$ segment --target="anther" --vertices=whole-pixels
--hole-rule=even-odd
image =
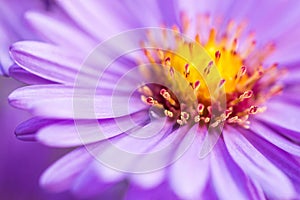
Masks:
[[[241,95],[240,95],[239,99],[242,100],[247,99],[252,97],[253,93],[253,91],[251,90],[249,90],[245,92]]]
[[[170,110],[165,110],[164,112],[165,116],[172,118],[174,116],[173,112],[169,111]]]
[[[194,89],[196,91],[199,89],[200,85],[200,81],[198,79],[194,84],[193,90]]]
[[[194,122],[196,123],[200,122],[200,116],[198,115],[194,117]]]
[[[238,77],[243,77],[241,76],[245,75],[246,71],[246,68],[247,67],[243,66],[239,69],[241,70],[238,72]]]
[[[204,110],[205,106],[204,105],[200,103],[201,104],[198,104],[197,108],[197,112],[200,114],[202,114]]]
[[[251,106],[249,109],[249,114],[256,114],[258,111],[258,107],[256,106]]]
[[[167,57],[165,60],[165,65],[167,66],[171,66],[171,61],[170,57]]]
[[[216,64],[218,62],[221,56],[221,54],[219,50],[215,52],[215,56]]]
[[[181,118],[186,119],[184,120],[188,120],[190,115],[186,112],[181,112]]]
[[[205,66],[204,72],[207,76],[209,74],[211,69],[213,65],[213,61],[210,61],[207,66],[206,68]]]
[[[218,87],[220,88],[223,87],[226,81],[225,79],[222,79],[219,83]]]
[[[162,89],[161,88],[160,93],[163,97],[164,99],[169,100],[170,100],[171,96],[169,92],[168,93],[165,89]]]
[[[186,64],[185,67],[185,75],[187,78],[190,73],[190,69],[189,64]]]

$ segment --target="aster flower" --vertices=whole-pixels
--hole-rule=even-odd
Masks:
[[[26,15],[31,25],[48,43],[27,41],[15,43],[11,48],[11,56],[19,67],[32,74],[24,73],[25,79],[30,76],[36,84],[15,90],[8,99],[13,106],[30,111],[37,116],[25,122],[16,129],[17,135],[28,138],[34,138],[47,145],[59,147],[79,147],[47,169],[41,179],[41,184],[50,190],[59,191],[70,189],[79,196],[87,196],[99,193],[107,188],[131,184],[126,197],[134,199],[149,189],[153,199],[165,194],[167,198],[194,199],[208,198],[225,199],[295,199],[299,194],[300,177],[299,172],[299,98],[294,96],[299,90],[299,70],[297,66],[299,59],[296,50],[300,44],[296,39],[299,34],[298,1],[209,1],[185,1],[170,1],[108,2],[89,1],[85,3],[78,1],[57,1],[64,13],[57,15],[31,12]],[[120,32],[141,27],[153,27],[124,32]],[[94,51],[90,52],[99,42],[103,42]],[[107,40],[111,35],[120,34]]]

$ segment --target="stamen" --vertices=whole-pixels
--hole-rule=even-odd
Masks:
[[[205,66],[204,73],[206,75],[208,75],[210,72],[211,68],[213,65],[213,61],[210,61],[207,66],[206,68]]]
[[[215,60],[217,64],[220,59],[221,55],[221,54],[219,50],[215,52]]]
[[[165,110],[164,113],[167,117],[173,118],[174,115],[173,112],[169,111],[170,110]]]
[[[249,114],[256,114],[258,111],[258,107],[256,106],[251,106],[249,109]]]
[[[221,88],[223,87],[226,81],[225,79],[222,79],[219,83],[218,87]]]
[[[194,83],[194,87],[193,87],[196,92],[197,92],[197,91],[200,87],[200,81],[198,80]]]
[[[190,73],[190,69],[189,64],[186,64],[185,67],[185,75],[187,78]]]
[[[253,91],[251,90],[249,90],[245,92],[241,95],[240,95],[239,99],[242,101],[245,99],[251,98],[253,94]]]
[[[197,108],[197,112],[201,115],[202,115],[205,107],[203,104],[198,104]]]
[[[186,119],[184,120],[188,120],[190,116],[187,112],[181,112],[181,118]]]
[[[165,65],[167,66],[171,66],[171,61],[170,57],[167,57],[165,60]]]

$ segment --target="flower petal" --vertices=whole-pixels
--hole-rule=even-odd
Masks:
[[[108,181],[103,179],[99,174],[97,171],[101,170],[104,166],[100,166],[100,164],[93,164],[98,161],[94,161],[91,165],[87,166],[87,167],[78,177],[74,182],[74,183],[71,188],[72,193],[73,193],[78,197],[82,198],[86,198],[100,194],[100,196],[105,195],[105,193],[114,187],[116,187],[119,185],[123,185],[123,188],[118,187],[121,189],[115,192],[119,192],[120,193],[115,195],[118,196],[122,195],[122,193],[126,188],[126,184],[123,182],[121,182],[123,176],[121,176],[117,179]],[[110,199],[114,196],[110,195]],[[117,183],[120,182],[119,184]]]
[[[44,187],[51,191],[58,192],[60,192],[69,189],[70,187],[74,182],[80,173],[88,166],[91,161],[92,157],[91,156],[84,147],[81,147],[73,151],[62,158],[56,162],[44,172],[40,179],[40,184]]]
[[[300,173],[299,169],[300,165],[300,162],[295,159],[295,157],[288,153],[283,151],[272,144],[261,138],[257,136],[255,132],[251,133],[252,132],[248,131],[246,136],[249,141],[273,163],[285,173],[292,181],[298,193],[300,192],[300,188],[298,187],[300,183]],[[299,157],[299,153],[297,156]]]
[[[173,190],[172,190],[167,182],[165,182],[163,183],[157,187],[150,190],[146,190],[140,187],[134,185],[130,185],[127,192],[126,193],[126,200],[141,199],[145,200],[162,199],[166,199],[179,200],[179,198],[175,195]]]
[[[176,194],[180,197],[186,199],[194,199],[198,198],[205,188],[209,175],[209,161],[207,158],[203,159],[199,158],[200,147],[203,142],[203,137],[200,136],[201,134],[198,129],[198,125],[194,125],[191,129],[188,134],[195,134],[196,132],[196,137],[191,145],[183,155],[183,156],[178,159],[170,168],[170,183]]]
[[[47,13],[31,12],[27,12],[25,16],[26,19],[36,32],[40,34],[44,38],[48,41],[61,46],[65,46],[70,48],[74,48],[79,51],[85,52],[86,53],[92,49],[98,42],[93,41],[89,36],[82,31],[78,29],[75,24],[68,20],[63,16],[55,17]],[[48,26],[44,26],[45,23]],[[39,28],[42,26],[44,28]]]
[[[34,117],[18,125],[15,130],[15,133],[18,139],[25,140],[35,140],[36,134],[37,131],[41,128],[46,126],[57,122],[57,120],[46,119],[35,117]]]
[[[253,120],[251,124],[251,130],[258,135],[271,143],[287,152],[296,156],[299,156],[300,154],[300,145],[298,145],[295,143],[294,143],[283,136],[284,133],[281,134],[278,130],[275,129],[273,130],[270,128],[258,122]]]
[[[141,112],[135,113],[130,116],[121,117],[117,119],[113,119],[91,120],[67,121],[62,122],[53,124],[45,127],[39,130],[36,136],[38,140],[44,144],[49,146],[62,147],[69,147],[83,145],[96,142],[110,138],[120,134],[135,127],[139,124],[144,123],[148,118],[146,110]],[[135,123],[131,123],[134,118]]]
[[[210,158],[211,176],[214,187],[218,197],[221,199],[247,199],[250,197],[249,188],[247,184],[249,180],[241,170],[234,162],[230,157],[227,152],[223,140],[219,139],[210,155],[209,156]]]
[[[243,136],[241,132],[227,126],[228,130],[223,135],[228,150],[233,159],[248,176],[255,181],[262,187],[266,194],[269,198],[284,199],[293,199],[295,194],[293,187],[290,181],[284,173],[274,165],[262,154]],[[276,193],[273,192],[276,190]]]
[[[146,173],[134,174],[130,175],[130,181],[135,184],[145,189],[151,189],[156,187],[162,183],[165,177],[166,172],[167,171],[163,169],[148,173]]]
[[[29,86],[15,90],[9,97],[10,104],[21,109],[27,109],[39,116],[61,118],[70,118],[87,119],[120,117],[146,109],[148,106],[143,103],[138,96],[127,97],[127,95],[119,94],[111,95],[111,91],[100,91],[101,94],[97,95],[91,94],[91,90],[83,88],[76,88],[76,91],[72,86],[52,85],[37,85],[35,86]]]
[[[30,72],[36,75],[54,82],[65,83],[72,83],[76,77],[79,68],[84,57],[75,55],[76,52],[72,52],[72,54],[65,50],[56,46],[49,44],[40,42],[28,41],[14,43],[11,47],[10,52],[12,57],[17,64],[21,67]]]
[[[48,80],[44,79],[29,72],[25,70],[18,66],[19,65],[13,64],[9,69],[9,76],[17,80],[27,84],[51,84],[55,83]]]
[[[125,172],[144,173],[152,172],[164,168],[176,160],[181,155],[174,155],[184,136],[187,131],[188,127],[179,128],[172,132],[173,124],[160,119],[151,122],[143,127],[139,127],[135,130],[133,130],[113,138],[109,141],[102,142],[107,148],[101,152],[96,154],[95,157],[108,165]],[[148,130],[154,130],[154,132],[148,132]],[[145,131],[147,134],[141,134]],[[114,155],[119,155],[119,157],[115,157]],[[136,134],[138,130],[140,134]]]
[[[276,100],[272,100],[274,101],[269,101],[267,105],[267,111],[261,114],[257,115],[257,116],[261,121],[265,122],[291,130],[293,131],[300,132],[300,125],[299,127],[300,122],[299,113],[300,111],[299,106],[293,105],[293,104],[282,101]]]

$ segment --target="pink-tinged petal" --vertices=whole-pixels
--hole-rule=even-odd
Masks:
[[[162,183],[165,178],[166,170],[164,169],[160,169],[162,170],[153,171],[155,172],[136,174],[132,174],[129,176],[129,180],[134,184],[145,189],[150,189],[154,188],[158,186]]]
[[[80,52],[86,53],[92,49],[98,43],[90,39],[92,38],[77,28],[74,23],[69,22],[71,21],[62,17],[64,16],[55,17],[48,14],[50,13],[27,12],[25,16],[27,20],[34,30],[44,38],[49,41],[60,46],[64,46],[69,47],[75,49]],[[44,26],[45,23],[48,26]],[[42,29],[39,27],[43,26]]]
[[[171,200],[177,200],[181,199],[177,197],[174,192],[170,186],[167,182],[165,182],[155,188],[148,190],[142,188],[134,185],[130,185],[127,192],[126,191],[126,196],[123,198],[126,200],[141,200],[139,199],[148,200],[160,199]]]
[[[248,185],[250,181],[241,170],[234,162],[230,157],[227,152],[223,139],[219,139],[212,151],[208,156],[210,159],[211,176],[214,187],[218,197],[221,199],[247,199],[251,198],[250,193],[249,187]]]
[[[176,194],[180,197],[184,199],[194,199],[198,198],[205,188],[208,180],[209,174],[209,161],[207,158],[203,159],[199,158],[200,149],[203,142],[204,137],[200,136],[205,133],[203,133],[198,130],[198,125],[194,125],[187,134],[196,134],[194,141],[184,154],[170,167],[170,183]]]
[[[300,192],[300,188],[298,187],[300,183],[300,170],[299,172],[300,163],[295,157],[288,153],[283,151],[272,144],[261,138],[257,136],[255,132],[251,133],[253,132],[248,131],[246,135],[245,135],[250,142],[260,151],[273,163],[285,173],[292,181],[298,193]]]
[[[48,80],[61,83],[72,83],[76,77],[79,68],[83,59],[83,56],[78,55],[74,52],[67,51],[62,48],[53,45],[40,42],[28,41],[24,41],[22,42],[18,42],[12,45],[10,51],[12,57],[17,64],[24,69],[36,75]]]
[[[74,182],[82,171],[88,166],[91,161],[92,157],[91,156],[84,147],[81,147],[73,151],[62,158],[56,162],[44,172],[40,179],[40,183],[42,187],[44,187],[49,190],[55,192],[60,192],[69,189]]]
[[[42,128],[50,124],[56,123],[58,121],[56,120],[46,119],[35,117],[23,122],[16,127],[15,132],[16,135],[18,139],[25,140],[35,140],[36,134],[37,131]]]
[[[25,70],[18,66],[18,65],[15,64],[9,68],[9,76],[17,80],[27,84],[52,84],[55,83],[48,80],[44,79],[29,72]]]
[[[299,106],[289,103],[282,101],[275,100],[273,101],[269,101],[267,105],[267,110],[263,113],[256,116],[258,118],[262,121],[278,126],[294,131],[300,132],[300,125],[299,127],[300,121],[299,114],[300,110]]]
[[[115,119],[103,119],[98,121],[96,120],[80,120],[75,122],[71,121],[66,121],[58,123],[53,124],[45,127],[39,130],[36,136],[37,140],[48,146],[63,147],[69,147],[82,145],[96,142],[104,140],[113,137],[122,133],[135,127],[139,124],[143,123],[149,118],[146,111],[135,113],[130,116],[126,116]],[[130,123],[134,119],[135,123]]]
[[[230,155],[240,168],[252,179],[260,185],[266,194],[269,198],[282,199],[293,199],[295,196],[295,191],[292,184],[288,178],[279,168],[274,165],[260,152],[244,137],[242,133],[231,127],[226,127],[229,129],[223,134],[226,145]]]
[[[265,126],[258,122],[253,120],[251,123],[251,130],[256,134],[273,144],[278,147],[287,152],[296,156],[300,156],[300,145],[295,143],[283,136],[284,133],[281,134],[275,127],[274,130],[269,127]]]
[[[72,118],[74,117],[78,119],[95,119],[119,117],[127,115],[146,109],[148,106],[143,103],[138,96],[126,97],[129,95],[119,94],[111,95],[111,91],[99,91],[103,94],[93,95],[90,90],[83,88],[76,88],[76,95],[74,92],[74,88],[70,86],[54,85],[39,85],[35,86],[30,86],[21,88],[14,91],[9,97],[10,104],[21,109],[27,109],[39,116],[62,118]]]

